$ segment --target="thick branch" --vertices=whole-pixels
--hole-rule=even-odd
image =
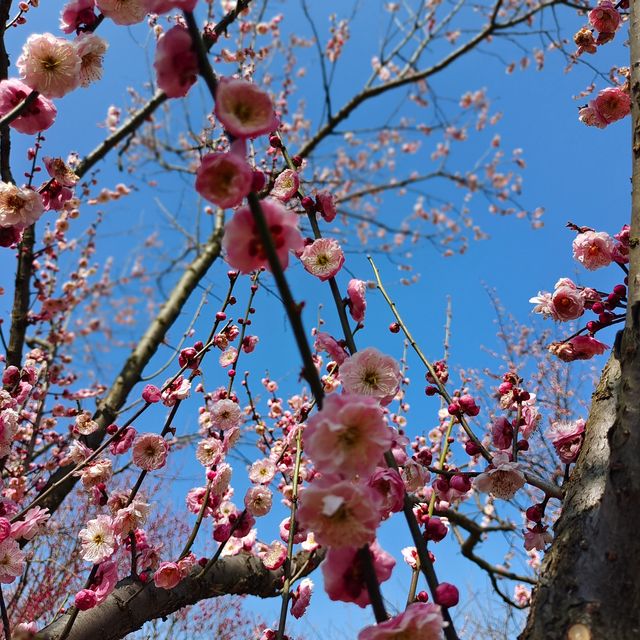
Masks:
[[[139,629],[148,621],[165,617],[185,607],[206,599],[228,594],[237,595],[254,595],[263,598],[279,596],[284,570],[268,571],[258,558],[243,552],[239,555],[221,558],[201,577],[199,567],[187,578],[170,590],[155,587],[153,582],[144,585],[129,578],[122,580],[104,603],[92,609],[79,613],[67,640],[118,640]],[[303,551],[294,558],[294,573],[300,570],[300,577],[307,575],[317,568],[325,555],[321,550],[311,554]],[[69,615],[64,615],[46,627],[36,636],[36,640],[58,640],[65,626]]]

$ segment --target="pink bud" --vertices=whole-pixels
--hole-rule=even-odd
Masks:
[[[434,599],[436,603],[446,608],[449,608],[457,605],[459,601],[459,593],[457,588],[453,585],[449,583],[443,582],[435,589]]]

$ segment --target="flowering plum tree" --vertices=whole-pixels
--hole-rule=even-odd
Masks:
[[[331,13],[329,39],[321,35],[316,8],[297,2],[299,24],[286,32],[293,8],[279,14],[267,0],[70,0],[61,10],[59,29],[28,30],[47,9],[30,0],[13,7],[10,0],[0,6],[0,245],[15,277],[8,317],[0,326],[4,354],[0,406],[0,611],[6,640],[120,639],[144,628],[155,635],[283,640],[291,637],[289,618],[304,619],[318,581],[330,599],[371,610],[372,618],[358,633],[358,640],[460,638],[469,636],[469,619],[454,613],[462,595],[446,556],[455,549],[486,576],[508,607],[530,610],[522,639],[638,637],[637,538],[639,345],[640,27],[629,3],[496,0],[488,3],[384,2],[379,8],[387,26],[365,82],[354,91],[333,82],[362,6],[343,19]],[[564,278],[530,300],[546,319],[585,324],[561,339],[502,331],[508,356],[487,381],[464,369],[455,384],[445,338],[445,357],[432,360],[414,339],[371,256],[360,274],[353,250],[394,256],[405,269],[412,253],[403,245],[427,240],[448,256],[485,236],[469,204],[482,196],[491,213],[525,218],[538,229],[542,212],[520,206],[522,152],[507,156],[496,133],[475,164],[455,151],[456,144],[493,128],[499,120],[484,90],[466,91],[444,115],[436,89],[440,75],[454,70],[460,59],[504,41],[517,44],[542,68],[545,52],[530,48],[532,33],[564,52],[566,41],[545,29],[545,17],[561,10],[588,23],[576,33],[569,65],[585,62],[630,23],[632,66],[612,70],[609,83],[577,115],[584,124],[602,129],[633,114],[633,217],[607,232],[570,223],[575,260],[588,271],[603,269],[623,274],[606,290]],[[129,109],[108,108],[106,138],[84,156],[80,132],[61,150],[46,139],[63,118],[64,101],[103,80],[103,62],[128,28],[151,39],[153,87],[131,88]],[[103,260],[105,212],[184,177],[189,197],[167,216],[174,235],[145,234],[141,256]],[[625,328],[616,338],[586,421],[570,402],[569,363],[605,353],[609,348],[600,336],[616,323]],[[424,368],[426,396],[440,403],[426,432],[409,426],[409,357]],[[267,355],[268,374],[258,357],[282,309],[295,347],[294,381],[281,372],[282,346]],[[375,344],[364,328],[381,323],[367,311],[373,294],[388,303],[390,333],[404,336],[405,353],[394,358],[390,342]],[[400,557],[409,568],[403,607],[391,609],[380,585],[392,578]],[[256,622],[239,602],[243,594],[274,599],[274,624]],[[310,59],[315,53],[314,116],[294,100]],[[404,197],[411,188],[418,194],[407,217],[390,221],[379,212],[391,196]],[[477,547],[496,533],[508,539],[504,562],[490,562]],[[401,173],[422,145],[431,147],[432,171]],[[111,188],[102,161],[113,156],[129,181]],[[397,549],[384,549],[378,536],[382,526],[392,526],[405,537]],[[334,307],[308,327],[317,291],[323,291]],[[258,309],[267,307],[262,291],[273,295],[270,323],[254,333]],[[462,190],[462,204],[434,195],[442,185]],[[383,103],[407,92],[389,117],[380,118]],[[26,162],[10,152],[26,137]],[[366,128],[351,117],[370,108]],[[298,300],[291,282],[304,281],[305,295]],[[183,487],[179,469],[188,469],[192,483]],[[15,52],[6,44],[15,33],[20,39]],[[151,258],[164,241],[172,248]],[[624,600],[634,613],[618,614]]]

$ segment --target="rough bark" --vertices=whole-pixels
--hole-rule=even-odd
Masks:
[[[265,598],[277,596],[283,581],[283,570],[268,571],[259,559],[244,552],[235,556],[220,558],[202,578],[198,578],[198,569],[172,589],[157,588],[152,582],[144,585],[129,578],[121,581],[105,601],[95,608],[79,613],[66,640],[118,640],[139,629],[148,621],[167,616],[186,606],[192,605],[202,600],[227,594],[238,595],[253,595]],[[307,575],[317,568],[324,556],[323,551],[312,554],[300,553],[294,559],[294,574]],[[36,640],[57,640],[62,635],[70,615],[65,614],[37,633]]]
[[[632,214],[631,218],[628,307],[625,328],[616,341],[616,348],[604,371],[594,398],[586,428],[585,442],[570,481],[562,514],[556,526],[556,538],[543,563],[541,579],[537,588],[526,629],[520,640],[597,640],[604,637],[622,640],[640,638],[640,508],[640,164],[640,8],[637,1],[631,3],[632,14],[630,23],[632,122],[633,149],[632,158]]]

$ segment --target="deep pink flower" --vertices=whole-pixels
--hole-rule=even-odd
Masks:
[[[383,354],[375,348],[369,347],[346,359],[340,369],[340,378],[345,391],[358,395],[372,396],[379,399],[382,405],[386,405],[390,403],[398,392],[401,380],[401,375],[397,361],[391,357]]]
[[[6,539],[11,536],[12,527],[11,523],[8,519],[4,517],[0,517],[0,543]]]
[[[331,336],[327,333],[323,332],[319,332],[316,336],[314,347],[318,352],[327,352],[330,358],[340,366],[348,356],[348,354],[342,346]]]
[[[163,14],[172,11],[184,11],[193,12],[197,3],[197,0],[143,0],[143,5],[148,13]]]
[[[630,113],[631,105],[630,97],[628,91],[618,87],[609,87],[599,92],[598,96],[594,100],[590,101],[588,106],[581,109],[579,113],[579,119],[589,126],[595,126],[599,128],[603,128],[610,124],[623,118]]]
[[[150,471],[159,469],[165,466],[169,450],[169,446],[166,440],[158,434],[150,433],[146,433],[137,437],[134,442],[132,450],[133,461],[136,466],[146,471]]]
[[[55,36],[49,33],[30,35],[23,47],[22,53],[16,63],[22,78],[27,85],[47,98],[60,98],[78,87],[80,82],[81,59],[74,43]]]
[[[185,27],[178,25],[168,30],[158,41],[154,63],[158,87],[171,98],[185,97],[192,85],[196,82],[198,74],[198,63],[196,54],[193,49],[191,37]]]
[[[511,462],[508,455],[505,452],[495,453],[491,464],[486,471],[475,478],[474,487],[482,492],[491,492],[495,497],[506,500],[511,499],[519,489],[523,487],[525,483],[524,475],[520,469],[518,462]]]
[[[371,604],[365,580],[365,574],[358,548],[349,547],[343,548],[330,548],[321,566],[323,574],[325,590],[331,600],[354,603],[363,608]],[[379,584],[390,578],[396,562],[394,558],[380,547],[376,541],[369,545],[372,556],[375,574]]]
[[[609,0],[601,0],[597,6],[589,12],[588,17],[590,23],[597,31],[607,33],[614,33],[620,25],[621,18],[613,3]]]
[[[584,436],[585,426],[585,422],[582,418],[572,422],[554,422],[546,433],[546,437],[549,438],[562,462],[566,464],[572,463],[576,460],[580,450]]]
[[[284,202],[287,202],[297,194],[300,184],[299,174],[295,171],[290,169],[286,169],[277,176],[270,194],[270,195]]]
[[[337,214],[337,210],[334,196],[329,191],[319,191],[316,196],[316,208],[325,221],[329,223],[333,221]]]
[[[50,517],[49,509],[36,506],[31,509],[25,514],[24,519],[13,523],[11,527],[11,536],[15,539],[20,539],[31,540],[34,536],[40,532]]]
[[[23,229],[19,227],[4,227],[0,226],[0,247],[10,247],[15,244],[21,241],[23,233]]]
[[[609,347],[605,344],[590,336],[577,336],[566,342],[555,342],[549,345],[548,350],[554,355],[565,362],[569,362],[577,360],[585,360],[604,353]]]
[[[146,402],[151,403],[155,403],[160,401],[162,396],[160,389],[154,385],[146,385],[142,392],[142,397]]]
[[[215,113],[225,129],[233,136],[240,138],[253,138],[268,133],[277,129],[279,123],[274,111],[271,99],[267,94],[254,84],[245,80],[230,78],[220,78],[216,92]]]
[[[91,609],[97,605],[97,598],[96,594],[93,590],[89,589],[82,589],[75,595],[74,602],[75,607],[81,611],[85,611]]]
[[[366,290],[366,284],[364,281],[357,279],[351,279],[347,286],[347,291],[349,310],[354,321],[360,323],[364,321],[366,306],[366,300],[365,296]]]
[[[573,255],[575,259],[582,263],[585,268],[592,270],[607,266],[612,262],[615,248],[615,241],[605,232],[587,231],[578,235],[573,242]]]
[[[147,11],[143,0],[95,0],[97,8],[108,18],[110,18],[115,24],[124,26],[131,25],[141,22],[145,18]]]
[[[346,394],[340,395],[334,394],[327,397],[322,410],[311,417],[304,431],[305,450],[313,461],[317,469],[323,474],[336,473],[350,477],[358,476],[365,477],[370,475],[375,469],[384,452],[390,448],[392,441],[391,431],[385,422],[383,412],[376,398]]]
[[[492,442],[499,449],[505,450],[511,447],[513,439],[513,428],[510,422],[505,417],[499,417],[494,420],[491,429]]]
[[[196,175],[195,189],[202,197],[222,208],[231,208],[241,204],[243,199],[251,190],[253,170],[242,156],[232,151],[228,153],[211,153],[204,156]]]
[[[294,592],[291,593],[292,602],[291,609],[291,614],[297,619],[301,618],[306,611],[310,603],[313,587],[313,582],[309,579],[305,577],[300,583]]]
[[[562,285],[556,288],[551,298],[551,312],[553,319],[561,321],[568,321],[576,319],[583,315],[584,311],[584,300],[579,290],[574,287]]]
[[[429,603],[412,603],[401,614],[375,626],[366,627],[358,634],[358,640],[415,640],[441,640],[444,623],[439,606]]]
[[[437,587],[434,594],[434,601],[441,606],[448,608],[456,606],[459,601],[459,591],[453,584],[442,582]]]
[[[391,513],[400,511],[403,507],[405,492],[405,487],[404,482],[400,474],[397,470],[390,468],[385,468],[379,467],[369,478],[368,485],[374,489],[378,494],[380,498],[379,504],[380,508],[380,514],[383,519],[388,518]]]
[[[335,239],[323,238],[319,238],[306,246],[300,256],[300,259],[306,271],[317,277],[322,281],[332,278],[338,273],[345,261],[344,254],[339,244]]]
[[[54,123],[57,113],[57,109],[51,100],[39,95],[25,110],[21,115],[13,120],[10,124],[17,132],[32,135],[47,129]],[[32,91],[30,87],[17,79],[9,79],[0,82],[0,116],[4,116],[21,103]]]
[[[64,33],[69,34],[83,27],[93,27],[97,19],[97,16],[94,11],[95,4],[94,0],[73,0],[65,4],[62,10],[60,20],[60,28]]]
[[[226,224],[223,242],[223,246],[226,252],[226,260],[231,267],[243,273],[249,273],[262,267],[270,269],[264,248],[250,209],[245,206],[236,211],[232,219]],[[261,201],[262,210],[271,233],[278,257],[283,268],[288,266],[290,251],[296,251],[302,248],[303,240],[298,229],[298,219],[296,215],[287,211],[278,201],[271,199],[266,199]]]
[[[164,589],[171,589],[178,585],[183,578],[180,568],[176,562],[161,562],[153,577],[155,586]]]
[[[301,493],[298,514],[299,521],[303,529],[313,531],[319,544],[335,547],[358,546],[372,542],[380,519],[378,511],[375,492],[371,488],[349,480],[339,481],[334,478],[323,478],[312,483]]]
[[[109,445],[110,452],[114,455],[121,455],[125,453],[130,449],[137,434],[136,430],[130,426],[125,428],[125,429],[119,437]]]

